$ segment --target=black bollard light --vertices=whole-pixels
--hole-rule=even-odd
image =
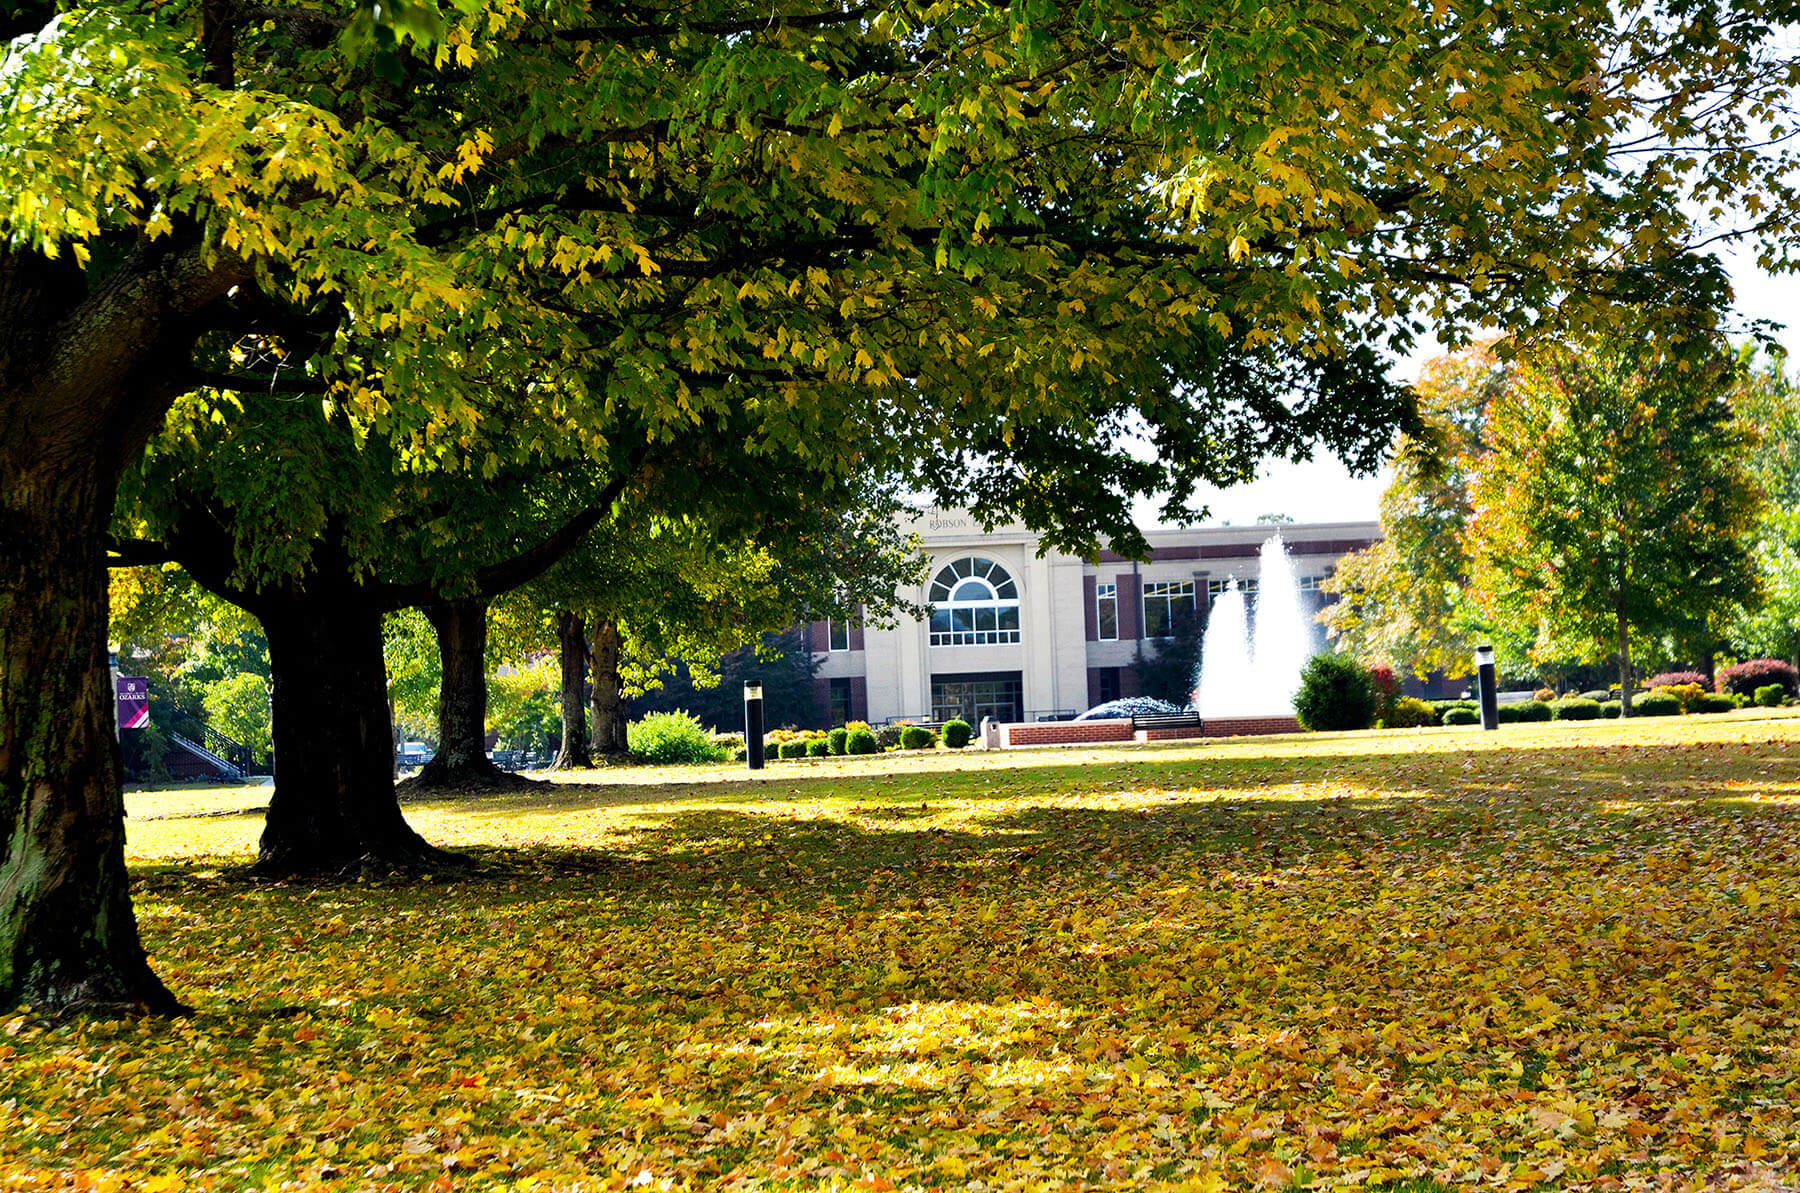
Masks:
[[[1476,647],[1475,658],[1477,670],[1482,729],[1490,731],[1498,728],[1497,702],[1497,685],[1494,647],[1484,644]]]
[[[764,765],[764,709],[762,685],[755,681],[746,681],[744,685],[745,731],[747,765],[749,770],[761,770]]]

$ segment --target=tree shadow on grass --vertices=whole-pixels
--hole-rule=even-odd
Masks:
[[[1792,839],[1800,825],[1800,784],[1793,780],[1793,742],[1718,745],[1581,745],[1377,754],[1347,750],[1294,757],[1185,756],[1094,760],[1062,756],[1002,768],[936,769],[855,775],[843,773],[775,774],[753,782],[723,782],[716,776],[651,785],[555,784],[526,793],[467,800],[441,810],[473,823],[530,814],[615,809],[628,817],[625,833],[604,845],[465,846],[481,867],[459,883],[513,882],[521,875],[575,877],[677,897],[740,888],[766,894],[790,885],[805,896],[891,884],[919,886],[1074,866],[1092,868],[1107,880],[1134,881],[1151,871],[1274,869],[1350,861],[1369,853],[1404,850],[1413,863],[1536,849],[1582,854],[1646,849],[1670,832],[1750,815],[1776,839]],[[248,881],[238,870],[172,864],[139,868],[140,877],[156,889]]]

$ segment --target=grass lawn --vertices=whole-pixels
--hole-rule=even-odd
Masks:
[[[775,763],[754,780],[740,769],[605,771],[519,796],[407,805],[426,837],[479,859],[477,873],[406,885],[270,885],[246,877],[267,788],[133,794],[128,821],[139,918],[158,970],[198,1012],[188,1021],[54,1022],[0,1012],[0,1189],[1026,1189],[1791,1187],[1799,1182],[1800,718],[1721,717],[1295,737],[1269,740]]]

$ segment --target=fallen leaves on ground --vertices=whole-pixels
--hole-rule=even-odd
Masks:
[[[481,859],[476,876],[404,885],[266,885],[243,876],[257,816],[197,816],[191,791],[161,816],[154,793],[132,797],[138,915],[159,972],[199,1011],[191,1020],[103,1022],[0,1016],[0,1189],[733,1189],[1778,1188],[1800,1164],[1796,1069],[1798,721],[1393,735],[797,766],[747,782],[734,770],[558,786],[526,794],[408,808],[425,834]],[[223,810],[255,806],[240,792],[219,795]]]

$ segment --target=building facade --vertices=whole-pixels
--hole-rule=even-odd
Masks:
[[[817,621],[808,628],[821,697],[834,724],[857,719],[879,724],[899,719],[939,721],[960,717],[975,725],[986,715],[1006,722],[1066,718],[1107,700],[1138,694],[1133,660],[1152,656],[1183,618],[1203,624],[1214,598],[1233,580],[1254,591],[1262,543],[1279,528],[1303,593],[1322,605],[1319,585],[1344,554],[1372,544],[1380,533],[1375,522],[1155,530],[1146,535],[1153,551],[1147,561],[1129,561],[1105,551],[1095,565],[1055,551],[1039,556],[1040,537],[1020,523],[985,531],[964,512],[932,509],[919,517],[915,527],[930,562],[925,585],[900,595],[933,608],[929,619],[901,618],[894,628]]]

